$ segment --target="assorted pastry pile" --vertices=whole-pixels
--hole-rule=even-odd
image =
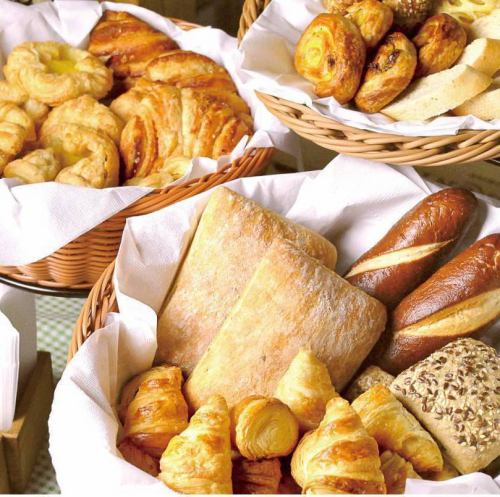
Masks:
[[[328,12],[318,15],[305,29],[295,49],[295,68],[300,75],[314,84],[314,91],[318,97],[333,97],[341,104],[353,103],[360,111],[368,113],[380,112],[395,120],[425,120],[450,112],[455,115],[472,115],[485,120],[500,119],[500,8],[483,8],[483,15],[470,23],[470,17],[476,17],[479,4],[484,6],[484,2],[471,2],[469,19],[463,15],[467,8],[457,11],[440,3],[437,14],[433,0],[323,0]]]
[[[403,493],[408,478],[442,480],[487,468],[500,454],[500,359],[494,349],[473,337],[500,318],[500,234],[491,234],[449,259],[477,216],[477,199],[468,191],[451,187],[432,194],[415,206],[371,249],[355,262],[344,278],[335,273],[337,249],[322,236],[288,220],[225,187],[212,192],[182,266],[159,314],[157,366],[133,378],[123,389],[118,410],[123,427],[117,444],[125,460],[159,479],[175,491],[188,494],[363,493]]]
[[[0,82],[0,177],[17,178],[27,184],[50,181],[97,188],[113,187],[122,184],[163,188],[185,174],[193,157],[207,157],[216,159],[231,152],[243,136],[252,134],[252,119],[249,107],[240,96],[228,72],[209,58],[199,54],[179,49],[177,42],[126,12],[106,11],[91,33],[87,51],[54,41],[22,43],[12,50],[3,69],[6,80]]]

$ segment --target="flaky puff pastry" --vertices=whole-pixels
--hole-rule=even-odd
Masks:
[[[159,473],[159,459],[152,456],[144,452],[128,440],[124,440],[117,446],[124,459],[131,464],[152,476],[156,477]]]
[[[232,477],[234,494],[278,494],[281,477],[281,467],[280,462],[277,458],[258,461],[252,461],[242,458],[233,461],[233,468]]]
[[[349,102],[354,96],[360,84],[366,57],[366,47],[358,28],[351,20],[338,14],[320,14],[310,23],[302,34],[296,47],[294,61],[297,72],[315,85],[314,91],[318,97],[333,96],[341,105]]]
[[[299,423],[300,430],[304,432],[317,428],[324,416],[327,402],[337,394],[332,384],[329,372],[325,364],[319,360],[311,351],[302,348],[292,361],[289,367],[279,382],[274,395],[278,399],[289,406]]]
[[[180,434],[172,438],[162,456],[160,462],[161,471],[159,477],[171,489],[178,492],[188,494],[232,494],[232,471],[229,410],[224,398],[220,396],[212,396],[192,417],[187,428]]]
[[[393,23],[393,12],[388,6],[377,0],[361,0],[347,8],[347,16],[358,28],[365,43],[366,47],[371,48],[375,47],[390,29]]]
[[[233,442],[243,456],[250,460],[267,459],[290,455],[297,443],[299,432],[297,420],[287,405],[277,399],[254,395],[244,399],[235,405],[231,412],[231,433]]]
[[[348,493],[357,494],[377,494],[386,492],[379,456],[377,443],[367,432],[358,415],[351,407],[347,401],[338,396],[330,400],[327,406],[325,415],[318,428],[308,433],[303,437],[293,455],[291,465],[292,475],[297,483],[302,487],[303,493],[316,494]]]
[[[27,184],[46,182],[50,181],[54,181],[61,170],[62,166],[51,149],[37,149],[20,158],[7,164],[4,170],[4,177],[9,178],[16,178]]]
[[[391,451],[385,451],[380,455],[382,473],[383,472],[388,494],[404,494],[406,485],[406,481],[408,478],[421,479],[419,475],[414,470],[411,464],[397,454]]]
[[[41,128],[40,132],[42,136],[49,132],[52,126],[67,123],[71,123],[88,127],[98,132],[106,135],[114,141],[118,146],[124,124],[120,118],[116,115],[106,106],[100,103],[94,98],[88,95],[84,95],[70,100],[55,108],[51,112]]]
[[[25,42],[17,46],[10,54],[4,67],[4,71],[7,81],[12,84],[21,87],[32,98],[51,106],[55,106],[84,94],[88,94],[98,99],[102,98],[110,91],[113,81],[112,72],[98,59],[88,52],[70,46],[64,43],[51,41],[43,42]]]
[[[148,371],[131,380],[130,386],[124,388],[122,404],[120,408],[121,416],[124,416],[124,429],[123,438],[129,440],[146,453],[154,457],[160,457],[172,438],[186,428],[188,424],[188,408],[181,391],[182,383],[182,374],[179,368],[172,366],[159,366]],[[137,387],[137,392],[124,411],[124,405]]]
[[[192,161],[184,157],[173,157],[165,160],[159,171],[144,177],[134,177],[125,182],[125,186],[140,186],[160,189],[165,188],[172,183],[186,174]]]
[[[375,385],[355,400],[352,405],[361,418],[369,434],[375,438],[381,447],[395,452],[411,463],[417,472],[440,471],[443,467],[443,459],[438,446],[431,436],[420,424],[417,420],[389,390],[388,388],[382,385]]]

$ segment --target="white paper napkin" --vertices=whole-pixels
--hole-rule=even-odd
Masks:
[[[487,122],[469,115],[457,117],[444,116],[425,121],[407,121],[393,122],[382,114],[366,114],[339,104],[332,98],[318,98],[314,93],[312,84],[300,76],[294,68],[293,59],[296,45],[303,31],[317,15],[326,11],[321,0],[273,0],[247,32],[242,41],[237,67],[241,78],[253,89],[305,105],[348,126],[384,133],[390,133],[411,136],[434,136],[455,134],[461,129],[481,130],[492,129],[500,129],[500,119]]]
[[[217,161],[206,158],[195,158],[187,174],[175,183],[180,183],[220,170],[231,161],[242,156],[245,150],[257,147],[275,147],[298,157],[300,153],[297,140],[290,131],[268,112],[251,90],[243,85],[234,67],[234,54],[237,50],[237,40],[218,29],[206,27],[187,32],[180,29],[167,19],[149,10],[133,5],[109,2],[61,0],[43,3],[28,7],[6,0],[0,0],[0,63],[18,43],[30,40],[50,40],[65,41],[73,45],[85,48],[88,42],[88,34],[106,9],[127,11],[174,38],[183,49],[199,52],[225,66],[233,78],[240,93],[250,106],[254,119],[255,133],[250,140],[243,138],[231,155],[221,158]],[[23,265],[42,259],[125,208],[152,190],[148,188],[123,187],[98,190],[55,183],[47,183],[19,186],[19,181],[0,179],[0,265]]]
[[[209,192],[173,205],[150,215],[128,219],[117,261],[114,283],[121,313],[110,315],[107,327],[93,334],[68,365],[57,388],[49,424],[50,432],[50,451],[62,493],[105,492],[139,492],[146,495],[160,495],[168,490],[153,478],[123,461],[115,446],[119,426],[114,409],[121,387],[130,376],[146,369],[151,365],[156,348],[156,315],[194,232],[200,215],[209,197]],[[340,274],[360,255],[376,242],[399,217],[438,186],[424,181],[410,168],[395,168],[381,164],[339,156],[324,171],[240,179],[226,185],[232,189],[292,219],[320,232],[334,242],[339,252],[338,270]],[[489,493],[497,487],[491,478],[480,473],[445,482],[411,482],[410,491],[448,493],[470,493],[474,490]],[[484,221],[473,234],[474,240],[500,230],[500,209],[481,200]],[[83,464],[92,478],[82,478],[81,468]],[[498,326],[488,332],[490,336],[498,335]],[[73,419],[78,419],[78,430],[74,426]]]

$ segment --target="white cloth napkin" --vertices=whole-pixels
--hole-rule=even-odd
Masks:
[[[151,365],[156,349],[156,315],[173,280],[183,254],[187,248],[209,196],[208,192],[168,207],[151,215],[128,219],[117,261],[114,281],[120,312],[109,316],[107,327],[94,333],[84,344],[68,365],[57,388],[49,424],[50,432],[50,450],[58,481],[63,493],[103,492],[110,491],[118,493],[139,491],[146,495],[160,495],[168,490],[150,476],[136,469],[122,460],[116,448],[116,441],[119,425],[114,409],[121,387],[130,376],[146,369]],[[240,179],[227,184],[230,188],[291,219],[318,231],[335,243],[339,253],[338,273],[342,273],[354,260],[377,241],[397,219],[437,186],[423,181],[412,168],[395,168],[381,164],[339,156],[324,171]],[[481,473],[442,483],[417,481],[408,488],[413,492],[464,493],[490,493],[497,488],[492,479]],[[470,237],[476,239],[500,230],[500,208],[481,200],[484,221]],[[83,464],[91,478],[82,478],[81,468]],[[498,335],[498,326],[488,334]],[[78,419],[78,430],[73,424]]]
[[[444,116],[425,121],[409,121],[393,122],[382,114],[367,114],[339,104],[332,98],[318,98],[314,93],[312,84],[300,76],[294,68],[293,59],[296,45],[303,31],[317,15],[326,11],[321,0],[273,0],[247,32],[242,42],[237,66],[241,79],[255,90],[305,105],[348,126],[384,133],[391,133],[412,136],[432,136],[456,134],[460,129],[482,130],[489,129],[500,129],[500,119],[487,122],[470,115],[457,117]]]
[[[256,147],[275,147],[298,157],[300,153],[297,140],[290,131],[268,112],[250,89],[243,85],[234,67],[234,54],[237,50],[237,40],[220,30],[206,27],[184,32],[162,16],[146,9],[133,5],[108,2],[59,0],[54,2],[46,2],[27,7],[7,0],[0,0],[0,68],[13,47],[24,41],[58,40],[85,48],[88,42],[88,34],[106,9],[128,11],[176,40],[181,48],[204,54],[227,68],[240,92],[253,112],[255,133],[251,139],[243,138],[232,154],[216,161],[206,158],[196,158],[185,176],[175,183],[181,183],[219,170],[233,160],[242,156],[245,150]],[[97,190],[55,183],[45,183],[33,185],[20,185],[17,181],[3,179],[0,183],[0,265],[23,265],[42,259],[125,208],[152,190],[139,187],[122,187]]]

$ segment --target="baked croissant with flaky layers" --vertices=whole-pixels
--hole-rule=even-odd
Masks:
[[[429,433],[423,429],[417,420],[390,391],[387,387],[380,385],[375,385],[355,400],[351,405],[359,415],[369,434],[374,437],[381,447],[395,452],[410,462],[417,472],[440,471],[443,466],[443,459],[439,448]]]
[[[316,356],[309,350],[302,349],[291,362],[289,367],[278,384],[274,396],[290,407],[298,421],[301,431],[306,431],[317,428],[324,416],[327,402],[337,394],[332,384],[329,372],[325,364],[318,360]]]
[[[47,128],[46,132],[42,135],[40,140],[42,147],[52,149],[58,162],[62,164],[63,168],[56,178],[55,182],[98,188],[104,188],[117,186],[119,182],[119,157],[117,149],[114,143],[110,138],[87,127],[69,123],[61,123]]]
[[[233,465],[232,479],[233,481],[233,490],[235,494],[278,494],[281,477],[281,469],[280,460],[276,458],[258,461],[252,461],[242,458],[234,460]]]
[[[354,96],[359,86],[363,72],[366,56],[366,47],[358,28],[351,20],[338,14],[319,14],[302,33],[296,48],[294,61],[297,72],[315,85],[314,90],[317,96],[323,97],[333,96],[341,105],[349,102]]]
[[[124,429],[123,438],[129,440],[146,453],[154,457],[160,457],[172,438],[186,428],[188,424],[188,408],[181,391],[183,378],[180,368],[172,366],[160,366],[152,369],[131,380],[130,384],[124,388],[120,410],[120,415],[124,420]],[[133,398],[129,401],[135,391]]]
[[[62,166],[55,156],[52,150],[48,149],[37,149],[20,158],[7,164],[3,174],[5,178],[16,178],[27,184],[37,183],[50,181],[54,181],[61,170]]]
[[[377,494],[386,492],[376,440],[370,436],[363,425],[358,415],[351,407],[347,401],[338,396],[327,403],[325,416],[317,429],[306,434],[302,439],[293,455],[291,465],[292,475],[296,481],[302,488],[303,493],[316,494],[349,493],[356,494]]]
[[[223,397],[217,395],[210,398],[207,403],[200,407],[192,417],[187,428],[170,441],[160,460],[161,471],[159,477],[168,487],[177,492],[188,494],[232,494],[232,471],[229,410],[226,402]]]
[[[159,474],[159,459],[152,456],[144,452],[128,440],[125,440],[118,445],[119,450],[126,461],[145,472],[155,477]]]
[[[381,467],[383,473],[388,494],[404,494],[406,485],[406,481],[408,478],[421,479],[419,475],[415,472],[411,463],[407,461],[394,452],[386,450],[380,455]]]
[[[9,83],[19,86],[31,97],[50,106],[55,106],[84,94],[88,94],[98,99],[102,98],[110,91],[113,81],[112,72],[104,66],[102,62],[88,52],[70,46],[64,43],[51,41],[43,42],[25,42],[17,46],[10,54],[4,67],[4,73]]]
[[[266,459],[290,455],[297,443],[299,432],[298,423],[290,408],[277,399],[255,395],[242,400],[234,406],[231,412],[231,433],[233,442],[243,456],[250,460]]]

